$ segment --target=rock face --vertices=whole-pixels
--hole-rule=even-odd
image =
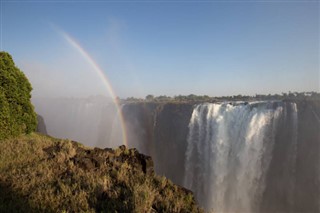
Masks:
[[[188,133],[188,125],[193,109],[193,104],[185,103],[176,104],[172,103],[163,104],[161,103],[132,103],[124,106],[122,110],[126,125],[127,125],[128,141],[129,146],[138,148],[141,152],[152,156],[155,162],[155,170],[157,174],[164,175],[174,182],[182,185],[183,180],[186,145],[186,141]]]
[[[266,182],[267,187],[266,188],[263,195],[263,201],[261,205],[261,212],[319,212],[320,208],[319,198],[320,192],[320,153],[320,121],[318,118],[320,114],[320,101],[297,101],[298,125],[296,134],[297,140],[297,144],[295,150],[290,150],[287,148],[291,142],[288,135],[288,131],[282,131],[287,128],[284,126],[280,127],[276,142],[273,151]],[[294,159],[294,165],[289,166],[287,162],[290,158]],[[286,175],[290,172],[290,176]]]
[[[41,115],[37,114],[37,119],[38,123],[36,131],[46,135],[48,134],[47,132],[46,125],[44,119]]]

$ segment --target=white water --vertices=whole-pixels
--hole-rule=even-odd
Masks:
[[[189,125],[189,131],[185,167],[185,175],[184,186],[192,190],[201,206],[208,210],[221,213],[226,212],[257,212],[265,186],[266,173],[270,163],[278,124],[281,118],[285,120],[287,116],[291,118],[293,123],[293,127],[297,129],[297,109],[295,104],[290,104],[292,116],[288,116],[285,104],[279,103],[257,103],[230,105],[232,104],[202,104],[195,107]],[[290,147],[294,154],[297,146],[297,136],[293,135],[293,142]],[[295,155],[288,161],[295,162]],[[294,168],[290,166],[288,169]]]

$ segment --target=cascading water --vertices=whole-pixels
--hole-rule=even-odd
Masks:
[[[187,140],[187,149],[186,153],[184,186],[192,190],[195,194],[198,201],[205,209],[217,212],[256,212],[260,210],[260,204],[265,188],[266,175],[269,167],[272,156],[272,152],[280,122],[286,122],[290,119],[293,130],[292,142],[290,146],[292,150],[291,154],[295,152],[297,141],[297,109],[295,104],[289,104],[291,109],[287,110],[287,104],[282,102],[276,102],[262,103],[256,102],[254,103],[240,103],[230,104],[226,103],[218,104],[201,104],[195,107],[189,125],[189,134]],[[288,163],[288,170],[293,173],[295,154],[288,161],[292,163],[291,167]]]

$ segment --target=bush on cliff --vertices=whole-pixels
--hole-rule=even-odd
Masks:
[[[24,133],[29,133],[35,130],[37,125],[37,121],[33,106],[30,100],[32,87],[25,75],[15,65],[11,55],[5,52],[0,52],[0,139],[7,138],[11,136],[17,136]]]

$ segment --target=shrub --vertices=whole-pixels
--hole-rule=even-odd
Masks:
[[[15,65],[11,55],[5,52],[0,52],[0,139],[7,138],[11,136],[17,136],[24,133],[29,133],[35,130],[37,125],[36,113],[34,112],[34,108],[30,100],[32,87],[25,75]]]

